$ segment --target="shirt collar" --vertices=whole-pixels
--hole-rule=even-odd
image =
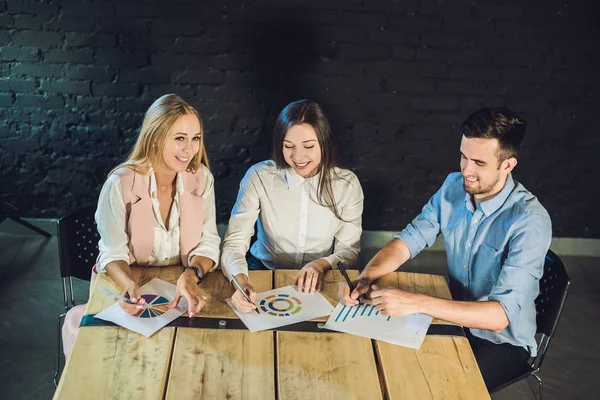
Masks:
[[[490,199],[479,203],[478,207],[483,213],[486,217],[492,214],[500,208],[505,202],[512,192],[515,186],[515,184],[510,172],[503,188],[497,195]],[[465,200],[468,210],[474,211],[470,193],[466,193]]]
[[[285,179],[287,183],[288,187],[288,189],[291,189],[302,184],[305,180],[306,179],[299,175],[292,169],[294,168],[286,168],[284,171]]]
[[[314,184],[319,181],[320,177],[320,172],[309,178],[305,178],[299,175],[291,167],[284,170],[285,179],[289,190],[300,185],[307,181],[311,184],[315,185]]]

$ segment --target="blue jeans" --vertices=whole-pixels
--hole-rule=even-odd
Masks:
[[[254,256],[248,251],[246,255],[246,259],[248,264],[248,269],[251,270],[268,270],[268,269],[263,263],[263,262]]]

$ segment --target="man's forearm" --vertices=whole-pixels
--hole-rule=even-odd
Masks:
[[[503,308],[497,301],[467,302],[441,299],[427,296],[423,296],[418,307],[419,312],[459,325],[470,328],[483,329],[499,332],[508,327],[509,321]]]
[[[402,240],[395,238],[378,252],[371,260],[360,274],[359,279],[364,278],[372,281],[386,274],[394,271],[407,261],[411,256],[408,248]]]

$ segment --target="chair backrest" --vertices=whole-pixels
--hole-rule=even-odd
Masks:
[[[61,277],[74,277],[85,280],[90,280],[92,267],[94,266],[99,251],[98,249],[99,235],[97,231],[94,215],[96,208],[95,204],[81,208],[62,217],[58,221],[58,232],[59,254]]]
[[[566,299],[570,282],[565,266],[558,256],[549,249],[545,259],[544,272],[539,284],[540,286],[540,292],[535,301],[537,316],[537,333],[541,333],[542,337],[538,351],[538,355],[534,361],[534,366],[538,368],[540,367],[550,340],[554,334],[560,318]]]

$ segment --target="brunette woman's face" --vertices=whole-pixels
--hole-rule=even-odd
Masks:
[[[293,125],[287,132],[283,141],[283,155],[286,162],[297,174],[305,178],[311,177],[317,174],[319,170],[321,162],[321,148],[315,130],[311,125],[305,124]]]

